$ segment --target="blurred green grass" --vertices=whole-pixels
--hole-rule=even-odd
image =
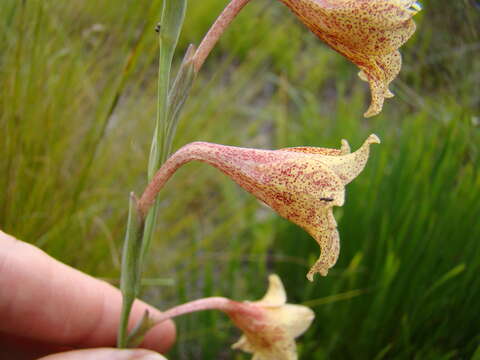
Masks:
[[[306,271],[320,253],[309,235],[267,210],[217,171],[202,164],[185,165],[162,192],[161,218],[149,260],[144,297],[161,308],[201,296],[222,295],[238,299],[256,299],[264,293],[267,273],[276,272],[284,279],[291,301],[313,305],[317,318],[312,329],[299,341],[302,359],[469,359],[480,346],[480,322],[477,315],[480,298],[480,179],[479,174],[480,100],[480,11],[473,1],[424,0],[424,9],[417,17],[418,31],[403,49],[404,69],[392,88],[398,96],[386,103],[383,113],[374,119],[362,119],[369,95],[354,66],[319,42],[278,1],[258,0],[249,4],[225,35],[196,82],[182,116],[174,148],[195,140],[265,148],[305,145],[337,147],[344,137],[356,148],[370,132],[378,133],[383,143],[373,148],[366,170],[347,189],[347,205],[336,210],[342,246],[339,262],[327,278],[318,278],[312,285],[305,280]],[[161,1],[97,1],[5,0],[0,3],[0,135],[0,228],[39,246],[57,258],[98,277],[116,279],[119,274],[119,253],[125,225],[129,190],[140,192],[145,184],[148,152],[155,114],[157,45],[153,28],[160,15]],[[169,357],[173,359],[249,358],[227,348],[238,334],[221,314],[208,312],[179,319],[179,342]],[[179,51],[180,56],[190,42],[197,43],[227,1],[190,2]],[[173,281],[173,286],[157,286],[164,278]]]

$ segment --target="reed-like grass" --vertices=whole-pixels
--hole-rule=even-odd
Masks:
[[[275,148],[298,145],[338,146],[341,138],[347,138],[354,149],[372,131],[380,136],[383,144],[374,147],[366,171],[347,188],[347,205],[336,210],[342,246],[339,262],[327,278],[319,278],[311,285],[304,276],[319,253],[318,247],[308,235],[271,212],[215,170],[201,164],[191,164],[180,170],[161,193],[160,221],[148,261],[143,297],[161,307],[203,296],[218,295],[252,300],[264,294],[267,273],[276,271],[284,279],[291,301],[313,305],[317,316],[314,326],[300,341],[301,359],[466,359],[479,352],[480,326],[477,314],[480,301],[480,179],[479,175],[480,113],[480,41],[479,34],[480,12],[471,1],[424,1],[424,10],[418,15],[418,32],[403,50],[406,65],[393,87],[397,97],[387,102],[383,114],[371,120],[361,119],[368,100],[367,86],[356,77],[356,68],[318,41],[291,16],[288,10],[273,0],[253,1],[232,25],[197,80],[182,116],[174,148],[195,140],[256,147]],[[148,155],[156,108],[156,38],[153,28],[160,15],[161,1],[98,1],[6,0],[0,2],[0,228],[38,245],[57,258],[94,275],[115,281],[119,274],[119,251],[125,227],[129,190],[140,192],[145,184]],[[237,333],[222,315],[209,312],[179,319],[179,341],[170,359],[248,359],[227,349]],[[208,0],[190,3],[179,50],[183,52],[190,41],[197,44],[226,1]]]

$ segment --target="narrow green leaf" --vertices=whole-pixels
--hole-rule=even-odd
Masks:
[[[162,14],[159,32],[159,64],[158,85],[157,116],[150,154],[148,173],[148,181],[152,178],[158,168],[166,159],[170,150],[165,148],[168,125],[168,96],[171,68],[173,56],[178,40],[183,23],[187,4],[187,0],[164,0]],[[147,216],[143,240],[140,264],[143,264],[143,260],[149,247],[155,226],[158,210],[158,206],[156,202]]]
[[[148,310],[146,310],[143,316],[130,333],[127,338],[126,345],[127,348],[133,348],[139,346],[142,342],[144,338],[146,333],[156,324],[150,316]]]
[[[122,263],[120,285],[122,296],[122,310],[117,342],[118,347],[122,348],[127,346],[126,339],[128,320],[132,305],[138,294],[140,281],[141,270],[139,260],[140,260],[141,244],[143,232],[144,222],[137,208],[137,201],[135,196],[132,192],[130,195],[129,210],[127,226],[122,257]]]
[[[180,33],[183,23],[187,4],[187,0],[164,0],[161,21],[159,25],[159,62],[158,85],[157,112],[157,116],[149,163],[148,176],[149,180],[153,177],[154,173],[165,160],[168,154],[165,153],[165,137],[167,128],[168,104],[168,96],[171,68],[173,57]]]
[[[165,152],[170,153],[172,145],[173,139],[175,135],[180,113],[183,106],[188,96],[196,74],[193,61],[193,56],[196,49],[192,43],[187,50],[174,82],[169,92],[168,101],[168,114],[166,138],[166,145]]]
[[[185,16],[187,0],[164,0],[163,5],[161,21],[159,25],[159,63],[158,84],[157,115],[151,148],[148,169],[148,180],[150,181],[158,168],[166,159],[170,150],[167,146],[167,134],[169,127],[169,106],[168,99],[171,69],[173,57]],[[123,261],[121,279],[121,288],[123,296],[123,305],[118,340],[118,347],[125,347],[128,343],[126,334],[127,330],[128,319],[134,299],[138,293],[145,255],[149,247],[155,226],[158,210],[158,202],[153,207],[146,219],[138,219],[140,227],[135,222],[136,205],[134,209],[131,201]],[[141,228],[141,232],[136,231]]]
[[[314,307],[318,306],[332,303],[351,299],[366,293],[368,291],[365,289],[356,289],[337,294],[324,297],[303,302],[302,305],[310,307]]]
[[[446,273],[439,279],[426,291],[425,296],[428,296],[438,288],[451,279],[457,276],[462,273],[465,269],[466,267],[464,263],[463,263],[459,265],[458,265],[450,270]]]

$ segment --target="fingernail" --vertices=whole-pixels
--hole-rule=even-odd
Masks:
[[[166,358],[159,354],[152,351],[144,350],[130,350],[131,354],[129,354],[128,360],[167,360]]]

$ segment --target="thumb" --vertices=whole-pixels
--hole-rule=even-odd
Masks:
[[[164,357],[156,352],[141,349],[129,350],[125,350],[109,348],[100,348],[98,349],[94,349],[78,350],[54,354],[38,359],[39,360],[168,360]]]

